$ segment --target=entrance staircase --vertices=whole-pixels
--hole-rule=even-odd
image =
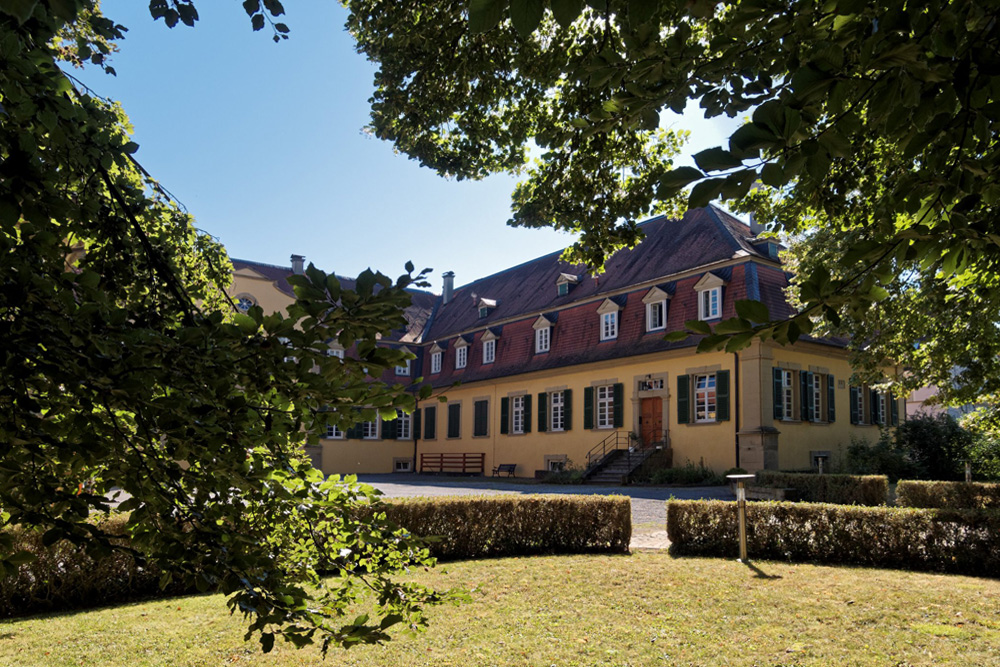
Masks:
[[[630,476],[637,470],[652,456],[666,447],[665,434],[661,432],[644,443],[631,438],[630,433],[623,431],[614,431],[587,454],[588,465],[584,475],[584,482],[590,484],[621,485],[627,484]]]

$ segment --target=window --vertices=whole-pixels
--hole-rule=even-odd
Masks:
[[[525,396],[516,396],[511,399],[512,404],[511,425],[511,432],[515,434],[520,434],[524,433],[525,419]]]
[[[336,425],[331,424],[326,426],[326,439],[344,439],[344,432],[340,431]]]
[[[561,472],[565,471],[566,467],[566,459],[547,459],[548,472]]]
[[[473,437],[483,437],[488,435],[488,426],[489,404],[489,400],[478,400],[474,402],[474,422]]]
[[[478,310],[479,318],[483,319],[487,317],[489,313],[489,308],[485,306],[481,306]]]
[[[812,384],[810,397],[812,402],[811,410],[809,416],[811,421],[822,421],[824,416],[823,413],[823,383],[824,375],[816,373],[810,373],[809,378]]]
[[[564,296],[568,294],[569,290],[569,284],[565,282],[557,284],[557,292],[558,296]]]
[[[397,410],[396,413],[397,417],[396,422],[396,438],[400,440],[407,440],[411,439],[412,414],[408,414],[401,410]]]
[[[404,365],[395,367],[395,374],[399,376],[410,376],[411,360],[406,359]]]
[[[889,393],[885,392],[879,392],[867,386],[857,387],[853,385],[850,389],[851,423],[863,425],[868,424],[897,426],[899,419],[899,411],[898,400]]]
[[[695,403],[695,422],[701,422],[716,421],[717,398],[716,391],[716,374],[702,374],[695,376],[695,391],[694,395]]]
[[[247,313],[249,309],[256,305],[256,301],[252,296],[245,294],[241,294],[236,299],[235,303],[237,310],[241,313]]]
[[[639,391],[647,391],[660,390],[664,389],[665,384],[663,378],[647,378],[639,381],[638,386]]]
[[[647,331],[655,331],[665,329],[665,317],[666,301],[657,302],[646,304],[646,319]]]
[[[618,332],[618,312],[614,311],[601,314],[601,335],[600,337],[602,341],[616,339]]]
[[[432,353],[431,358],[431,373],[440,373],[441,369],[441,362],[442,354],[440,351]]]
[[[865,392],[856,387],[851,387],[851,405],[852,423],[859,424],[863,424],[867,423],[865,407]]]
[[[705,289],[699,293],[699,319],[704,320],[716,319],[720,317],[721,287],[713,287],[715,288]]]
[[[729,408],[729,370],[720,370],[713,373],[703,373],[677,376],[677,422],[683,424],[696,423],[706,423],[728,421],[730,417]]]
[[[461,403],[448,404],[448,423],[447,438],[459,438],[461,435],[460,423],[461,413]]]
[[[535,330],[535,352],[538,353],[548,352],[550,348],[551,332],[551,327],[543,327]]]
[[[468,347],[466,346],[456,347],[456,368],[458,369],[465,368],[467,364],[468,352]]]
[[[562,391],[557,391],[549,393],[550,413],[550,418],[549,427],[551,431],[563,431],[565,428],[565,406],[564,399],[566,394]]]
[[[361,423],[361,433],[363,439],[378,439],[378,422],[374,421],[366,421]]]
[[[773,382],[774,418],[787,421],[835,422],[835,381],[832,375],[825,373],[773,368]]]
[[[412,472],[412,459],[404,458],[394,458],[394,472]]]
[[[780,418],[786,420],[790,420],[794,419],[794,395],[793,372],[789,370],[779,370],[780,380],[780,390],[781,408]]]
[[[423,439],[430,440],[436,439],[436,406],[424,407],[423,418],[423,430],[424,428]]]
[[[493,363],[495,359],[496,344],[496,340],[488,340],[483,343],[483,363],[486,364]]]
[[[613,386],[608,385],[606,386],[597,387],[597,428],[614,428],[614,395]]]

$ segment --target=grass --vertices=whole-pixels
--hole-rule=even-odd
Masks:
[[[463,586],[472,592],[472,603],[431,610],[431,629],[423,635],[399,638],[387,645],[332,652],[324,664],[316,649],[298,651],[279,642],[269,656],[260,653],[257,643],[243,644],[241,619],[228,616],[221,596],[179,598],[0,623],[0,665],[192,665],[345,665],[375,667],[515,665],[602,665],[617,666],[658,665],[997,665],[1000,654],[1000,581],[954,576],[762,562],[751,567],[720,559],[675,559],[664,553],[641,553],[630,556],[561,556],[456,562],[420,574],[421,579],[438,586]]]

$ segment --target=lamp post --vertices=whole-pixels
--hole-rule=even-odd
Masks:
[[[971,483],[972,479],[971,461],[968,459],[964,459],[965,481],[967,483]]]
[[[732,474],[727,476],[728,480],[737,482],[737,502],[739,533],[740,562],[747,562],[746,528],[746,499],[745,482],[756,478],[754,474]]]
[[[824,474],[824,463],[828,456],[822,455],[818,455],[814,458],[816,458],[818,465],[818,474]]]

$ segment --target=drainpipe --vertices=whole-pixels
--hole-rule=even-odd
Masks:
[[[740,467],[740,449],[739,442],[740,420],[740,382],[739,375],[740,363],[739,352],[734,352],[735,367],[734,374],[734,387],[733,391],[734,401],[734,419],[735,431],[734,435],[735,441],[735,457],[736,467]]]
[[[411,428],[413,439],[413,462],[412,473],[417,475],[418,455],[418,444],[419,434],[416,428],[417,420],[415,417],[411,417]],[[415,416],[421,416],[421,409],[419,401],[416,401]],[[420,421],[420,425],[423,426],[421,418]]]

